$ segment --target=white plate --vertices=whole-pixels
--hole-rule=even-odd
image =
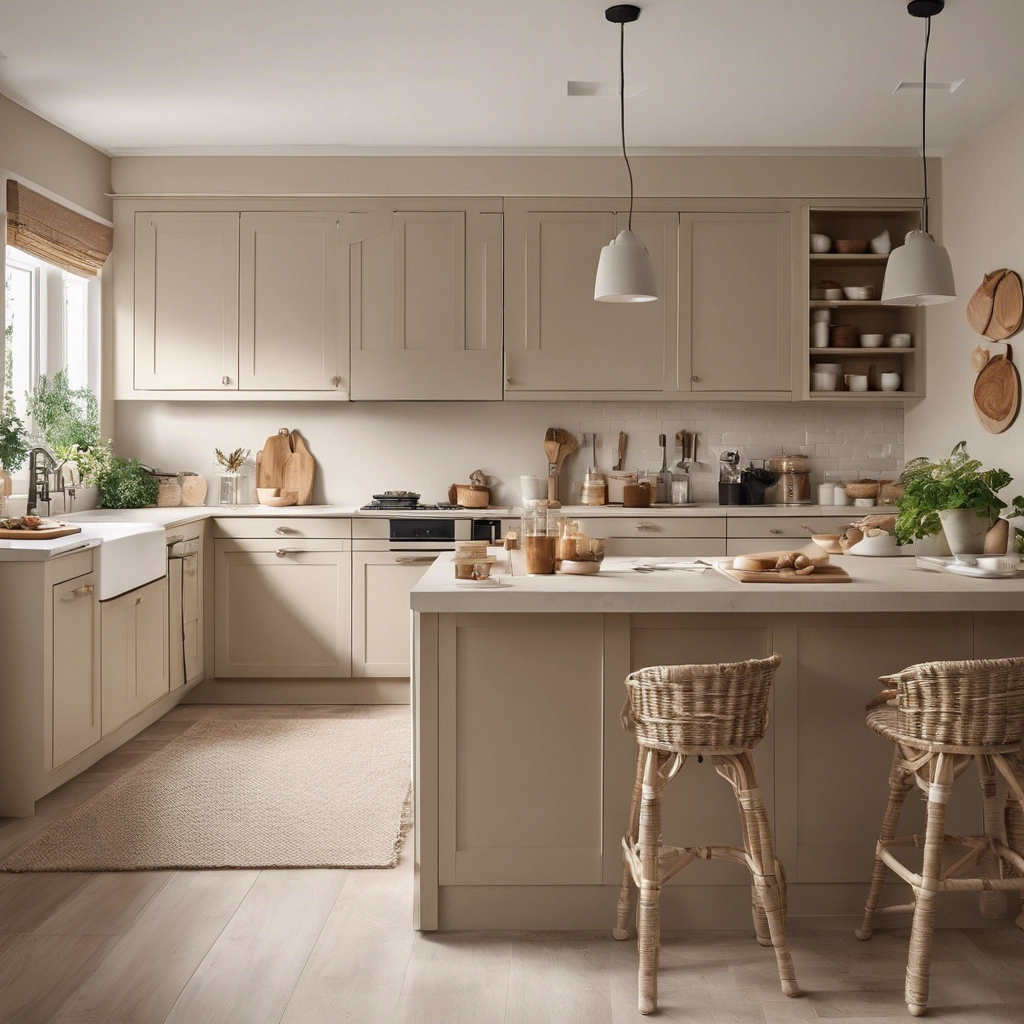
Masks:
[[[956,574],[978,578],[991,579],[1007,579],[1020,578],[1021,574],[1018,570],[1000,571],[985,569],[973,565],[952,563],[945,566],[946,571]]]

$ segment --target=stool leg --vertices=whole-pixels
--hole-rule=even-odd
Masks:
[[[1008,846],[1020,855],[1024,856],[1024,804],[1011,789],[1006,794],[1004,819]],[[1024,906],[1015,922],[1018,927],[1024,930]],[[1012,761],[1006,760],[1007,770],[1019,778],[1019,774],[1013,772]]]
[[[637,926],[639,958],[638,987],[638,1011],[642,1014],[654,1013],[657,1007],[657,982],[660,948],[660,896],[661,794],[663,781],[659,775],[660,759],[658,752],[649,749],[645,754],[645,758],[639,827],[639,849],[641,872]]]
[[[772,946],[772,941],[768,920],[755,883],[751,877],[751,903],[752,917],[756,940],[762,946]],[[740,819],[743,847],[749,854],[751,846],[747,817],[740,805]],[[732,784],[733,776],[731,772],[726,778]],[[777,873],[781,865],[777,864]]]
[[[899,748],[894,753],[889,779],[890,791],[879,838],[879,844],[890,842],[895,837],[900,816],[905,799],[913,783],[911,774],[903,768]],[[887,868],[876,847],[874,866],[862,926],[854,932],[859,940],[868,940],[872,936],[875,917],[887,875]]]
[[[784,881],[779,877],[774,851],[772,834],[753,759],[749,751],[736,755],[726,755],[714,758],[716,766],[730,764],[735,774],[734,786],[741,816],[745,823],[746,850],[751,866],[756,897],[767,920],[771,942],[774,946],[782,991],[788,996],[800,995],[786,933]]]
[[[983,796],[984,833],[987,838],[1003,843],[1007,842],[1001,802],[997,790],[996,768],[990,756],[978,755],[976,759]],[[994,920],[1005,916],[1007,908],[1007,898],[1005,892],[982,891],[979,896],[979,905],[981,914],[984,918]],[[1000,858],[989,852],[980,863],[981,873],[990,877],[997,874],[1002,875]]]
[[[944,845],[947,807],[952,787],[954,756],[940,753],[931,762],[930,782],[928,786],[927,825],[920,886],[915,888],[915,908],[911,933],[905,995],[910,1014],[921,1017],[927,1007],[934,926],[935,900],[938,889]]]
[[[625,940],[628,935],[628,925],[631,912],[631,895],[632,873],[630,864],[625,848],[623,854],[623,874],[621,888],[616,907],[616,926],[613,930],[613,937],[618,940]],[[627,844],[638,842],[638,830],[646,749],[638,744],[634,780],[631,797],[628,826],[626,836]]]

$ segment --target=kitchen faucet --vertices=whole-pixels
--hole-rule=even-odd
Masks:
[[[48,449],[42,446],[31,448],[28,454],[29,479],[26,515],[36,515],[39,503],[47,502],[47,514],[49,514],[49,506],[51,499],[50,474],[55,473],[59,483],[51,490],[63,493],[64,489],[63,483],[60,479],[59,466],[56,459]]]

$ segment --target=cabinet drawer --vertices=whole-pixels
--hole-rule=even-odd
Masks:
[[[726,538],[726,518],[640,517],[624,516],[620,517],[598,517],[581,519],[581,525],[590,536],[608,538],[641,538],[645,537],[680,538]]]
[[[606,541],[606,554],[610,556],[637,557],[678,557],[685,558],[711,556],[724,556],[726,552],[726,540],[719,538],[671,538],[651,536],[634,538],[611,538]]]
[[[806,541],[810,540],[811,533],[838,533],[840,527],[847,524],[858,517],[852,516],[843,518],[812,516],[767,516],[763,517],[736,517],[727,519],[728,538],[766,538],[799,537]],[[810,530],[802,529],[805,524]]]
[[[264,518],[235,517],[215,519],[215,537],[270,539],[346,539],[351,537],[351,520],[346,518],[310,518],[294,516],[286,518],[282,517]]]

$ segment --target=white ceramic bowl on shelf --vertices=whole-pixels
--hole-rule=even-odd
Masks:
[[[891,334],[888,339],[888,347],[893,348],[908,348],[912,346],[913,340],[913,336],[909,333],[901,332]]]
[[[885,340],[884,334],[878,333],[866,333],[860,335],[860,345],[864,348],[881,348]]]
[[[873,286],[847,286],[842,289],[847,300],[854,301],[866,301],[873,300],[875,296],[875,290]]]
[[[862,375],[858,374],[848,374],[843,377],[847,392],[866,392],[868,389],[868,377],[866,374]]]
[[[833,392],[837,390],[838,385],[839,375],[834,373],[811,372],[811,390],[815,392]]]
[[[883,372],[880,376],[880,387],[882,391],[891,392],[899,390],[902,382],[900,373],[894,372]]]
[[[821,254],[828,253],[832,247],[832,242],[829,236],[819,233],[812,233],[810,236],[810,252],[817,254]]]

